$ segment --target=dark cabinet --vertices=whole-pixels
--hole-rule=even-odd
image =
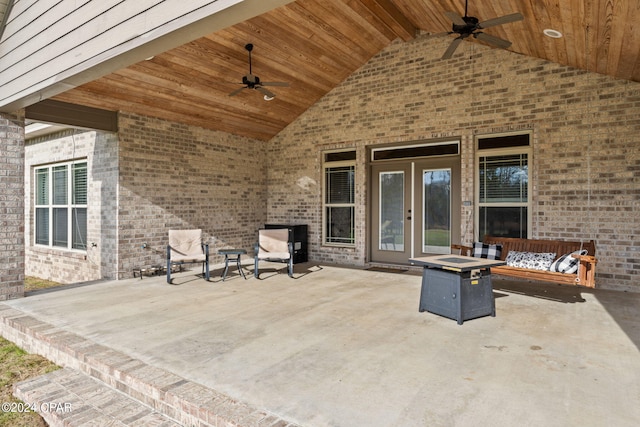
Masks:
[[[303,263],[308,261],[308,229],[307,225],[297,225],[275,224],[265,224],[265,229],[278,229],[285,228],[289,230],[289,242],[293,243],[294,252],[293,259],[294,264],[299,263]]]

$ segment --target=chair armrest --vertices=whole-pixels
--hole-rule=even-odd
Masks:
[[[594,266],[597,262],[597,260],[595,256],[587,255],[572,255],[574,254],[570,255],[574,258],[576,258],[582,263],[590,264],[594,264]]]
[[[294,247],[293,242],[288,242],[288,249],[291,256],[292,257],[293,257],[294,251]]]
[[[578,275],[575,282],[584,286],[594,288],[595,286],[595,270],[597,262],[596,256],[586,255],[571,255],[579,260],[579,264]]]
[[[258,241],[254,245],[254,256],[257,256],[259,253],[260,246]]]
[[[464,255],[471,256],[473,252],[473,248],[472,247],[456,244],[451,244],[451,249],[459,251],[459,255]]]
[[[204,243],[203,246],[203,252],[205,253],[205,257],[208,261],[209,257],[209,245],[208,243]]]

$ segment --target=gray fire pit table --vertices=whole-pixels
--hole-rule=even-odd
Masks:
[[[419,307],[420,312],[427,311],[456,320],[461,325],[463,321],[489,315],[496,317],[495,302],[492,289],[490,268],[494,266],[505,265],[504,261],[456,255],[438,255],[425,257],[409,259],[410,263],[423,266],[422,284]]]

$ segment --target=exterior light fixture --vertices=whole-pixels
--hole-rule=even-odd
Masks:
[[[544,29],[543,32],[543,34],[551,38],[556,38],[556,39],[564,37],[562,36],[564,35],[560,32],[556,30],[550,29]]]

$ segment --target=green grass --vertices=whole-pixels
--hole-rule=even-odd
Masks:
[[[15,383],[59,369],[55,364],[40,356],[28,353],[14,344],[0,337],[0,404],[17,404],[22,402],[13,396],[13,387]],[[31,412],[6,412],[0,409],[0,426],[7,427],[44,427],[47,425],[44,421],[37,413]]]
[[[30,291],[49,288],[54,287],[61,286],[60,283],[40,278],[27,276],[24,281],[25,291]]]
[[[40,356],[28,353],[11,342],[0,337],[0,404],[21,404],[22,402],[13,396],[13,387],[17,382],[42,375],[60,368],[55,364]],[[7,412],[0,409],[0,426],[7,427],[46,427],[47,425],[41,417],[35,412]],[[25,277],[25,291],[50,288],[60,286],[60,283],[33,277]]]

